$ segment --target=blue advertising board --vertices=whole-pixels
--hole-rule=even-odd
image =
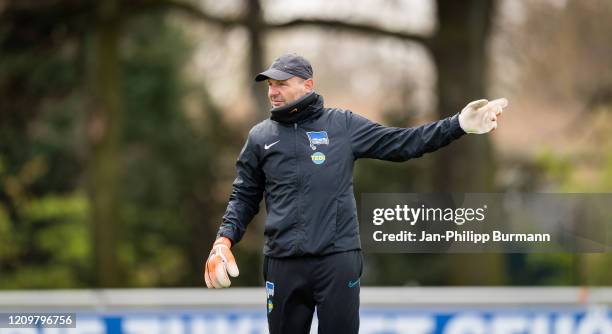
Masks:
[[[510,307],[486,308],[458,307],[422,309],[410,308],[372,308],[362,307],[360,334],[612,334],[612,310],[604,306],[564,307],[534,307],[526,308]],[[169,334],[261,334],[268,333],[267,328],[265,308],[259,309],[232,309],[165,310],[159,309],[104,312],[77,312],[77,328],[0,328],[0,334]],[[316,333],[317,325],[316,316],[310,333]]]

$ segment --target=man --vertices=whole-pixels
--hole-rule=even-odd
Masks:
[[[323,107],[323,97],[314,92],[313,71],[309,61],[295,54],[285,54],[275,60],[269,69],[256,76],[255,81],[268,81],[268,98],[272,105],[271,116],[252,128],[236,164],[238,174],[217,237],[205,266],[205,281],[208,288],[223,288],[231,285],[228,276],[237,277],[239,272],[230,248],[241,240],[247,226],[259,209],[259,203],[264,195],[267,210],[263,273],[266,284],[268,324],[271,333],[309,333],[315,306],[319,320],[319,333],[357,333],[359,326],[359,281],[363,267],[352,178],[354,161],[360,158],[372,158],[393,161],[404,161],[436,150],[467,133],[486,133],[497,128],[497,118],[508,102],[504,99],[492,101],[480,100],[469,103],[459,114],[430,124],[414,128],[394,128],[382,126],[347,110]]]

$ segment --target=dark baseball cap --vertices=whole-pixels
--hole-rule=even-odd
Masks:
[[[288,53],[281,56],[274,61],[268,70],[260,73],[255,77],[255,81],[263,81],[268,79],[281,80],[286,80],[294,76],[296,76],[305,79],[309,79],[313,77],[313,71],[310,62],[303,57],[293,53]]]

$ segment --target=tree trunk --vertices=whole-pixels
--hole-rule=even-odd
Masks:
[[[95,276],[96,285],[100,287],[118,287],[122,282],[118,262],[119,228],[120,224],[119,205],[120,156],[121,114],[120,83],[120,68],[118,51],[119,31],[119,4],[117,0],[107,1],[99,2],[97,10],[97,17],[94,47],[94,58],[92,72],[94,77],[93,90],[93,103],[94,109],[90,123],[89,132],[91,151],[89,183],[89,192],[93,229]]]
[[[439,28],[434,38],[432,51],[438,74],[437,88],[438,92],[438,107],[440,119],[457,113],[470,101],[486,97],[487,65],[486,47],[490,29],[491,18],[494,13],[492,0],[468,0],[464,1],[438,0],[437,4]],[[494,190],[494,163],[491,143],[488,135],[467,135],[448,148],[437,153],[433,183],[435,191],[446,192],[490,192]],[[452,283],[462,285],[485,284],[502,284],[503,275],[503,263],[501,254],[480,254],[478,255],[455,255],[449,256]]]
[[[259,84],[252,81],[256,75],[264,70],[266,66],[264,61],[265,53],[264,49],[265,33],[265,23],[263,17],[260,0],[247,0],[247,4],[246,27],[248,31],[250,44],[249,63],[249,77],[252,96],[255,100],[256,104],[256,116],[257,120],[263,120],[269,116],[270,103],[267,98],[267,86],[260,83]]]

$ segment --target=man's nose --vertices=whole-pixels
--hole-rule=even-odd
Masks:
[[[273,96],[278,95],[279,91],[275,87],[271,86],[269,86],[268,94],[269,96]]]

